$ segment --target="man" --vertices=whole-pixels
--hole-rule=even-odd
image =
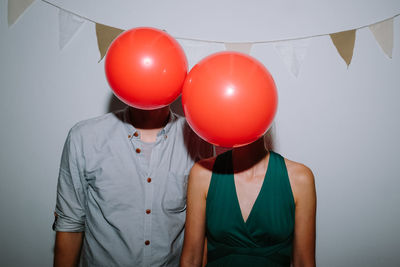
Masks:
[[[171,112],[168,106],[154,110],[142,110],[130,107],[120,111],[78,123],[69,132],[62,155],[57,191],[56,216],[53,228],[57,232],[56,236],[54,266],[76,266],[80,260],[82,266],[178,266],[181,252],[186,208],[186,198],[187,176],[194,162],[199,159],[211,156],[214,149],[198,137],[189,127],[184,119]]]

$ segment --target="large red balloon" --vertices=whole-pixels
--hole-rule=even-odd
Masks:
[[[189,124],[195,132],[205,140],[213,144],[224,147],[239,147],[250,143],[258,139],[268,130],[275,116],[278,101],[276,87],[272,77],[266,68],[257,60],[247,55],[236,52],[221,52],[206,57],[193,67],[187,76],[183,87],[182,100],[184,112]]]
[[[187,73],[187,61],[183,50],[177,41],[165,32],[157,29],[145,27],[131,29],[124,32],[113,41],[108,50],[105,61],[105,73],[110,86],[117,97],[127,104],[134,107],[142,109],[157,109],[171,104],[181,93],[183,83]]]

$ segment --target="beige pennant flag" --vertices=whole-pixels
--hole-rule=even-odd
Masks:
[[[23,13],[34,1],[35,0],[8,0],[8,25],[10,26],[14,24]]]
[[[390,58],[392,58],[393,42],[393,18],[377,23],[369,26],[369,28],[373,34],[376,40],[386,55]]]
[[[120,34],[124,31],[124,30],[116,28],[101,24],[97,23],[96,24],[96,31],[98,46],[100,53],[101,57],[99,61],[99,62],[103,59],[107,52],[108,48],[114,39]]]
[[[252,47],[252,43],[224,43],[227,51],[234,51],[243,53],[247,54],[251,54],[250,53]]]
[[[330,36],[336,48],[340,55],[345,61],[348,67],[351,62],[354,48],[356,31],[355,29],[352,30],[346,31],[330,34]]]

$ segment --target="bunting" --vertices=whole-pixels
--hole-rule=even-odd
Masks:
[[[274,46],[280,55],[283,61],[286,66],[295,77],[297,77],[299,73],[303,60],[304,60],[309,46],[310,41],[309,37],[305,39],[301,39],[284,41],[274,43]]]
[[[124,31],[124,30],[108,26],[103,24],[97,23],[96,24],[96,29],[97,41],[100,54],[100,58],[99,62],[103,59],[110,45],[115,38]]]
[[[230,51],[234,51],[239,52],[246,54],[250,54],[252,46],[252,43],[225,43],[225,46],[226,50]]]
[[[346,31],[330,34],[332,41],[341,57],[343,58],[347,65],[348,67],[350,64],[352,59],[355,41],[355,36],[356,30],[354,29],[352,30]]]
[[[8,0],[8,25],[10,26],[14,24],[18,19],[25,11],[34,1],[35,0]]]
[[[223,44],[214,42],[211,43],[194,41],[195,40],[190,40],[178,39],[178,41],[184,50],[187,57],[189,68],[190,69],[202,59],[207,56],[211,54],[225,50],[225,48]]]
[[[235,51],[247,54],[251,53],[252,48],[255,44],[272,43],[275,49],[282,59],[285,65],[294,76],[298,77],[303,62],[307,54],[307,51],[312,38],[321,36],[321,35],[297,39],[279,40],[235,43],[237,42],[224,42],[208,40],[199,40],[181,37],[175,37],[186,53],[190,69],[202,59],[211,54],[222,51]],[[380,22],[341,32],[326,34],[329,35],[335,47],[347,66],[351,64],[355,43],[356,35],[356,31],[362,28],[369,27],[376,41],[388,58],[392,58],[394,33],[393,28],[394,18],[400,15],[399,14]],[[59,8],[59,46],[61,50],[69,43],[86,21],[89,21],[95,24],[98,47],[100,54],[99,63],[104,57],[111,42],[125,30],[98,23],[86,18]],[[8,26],[13,25],[35,0],[8,0]],[[51,4],[53,4],[45,0],[41,1]]]
[[[393,42],[393,18],[377,23],[369,26],[369,28],[373,34],[376,40],[382,49],[385,54],[390,58],[392,58]]]
[[[85,21],[84,19],[69,12],[65,11],[61,8],[59,11],[59,45],[60,49],[63,49],[69,42],[81,27]]]

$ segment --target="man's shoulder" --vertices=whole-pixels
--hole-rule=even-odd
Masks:
[[[186,119],[185,117],[172,111],[171,110],[171,115],[172,117],[171,122],[175,124],[183,125],[187,124]]]
[[[104,133],[106,133],[111,130],[115,130],[115,127],[123,121],[123,116],[124,110],[119,110],[117,111],[111,112],[95,117],[83,120],[78,122],[71,128],[70,133],[72,135],[83,135],[94,134],[98,135]]]
[[[185,117],[176,113],[172,112],[171,115],[172,117],[170,121],[171,126],[170,128],[174,129],[174,134],[178,135],[178,136],[182,135],[183,136],[191,136],[193,133],[193,131],[189,125]]]

